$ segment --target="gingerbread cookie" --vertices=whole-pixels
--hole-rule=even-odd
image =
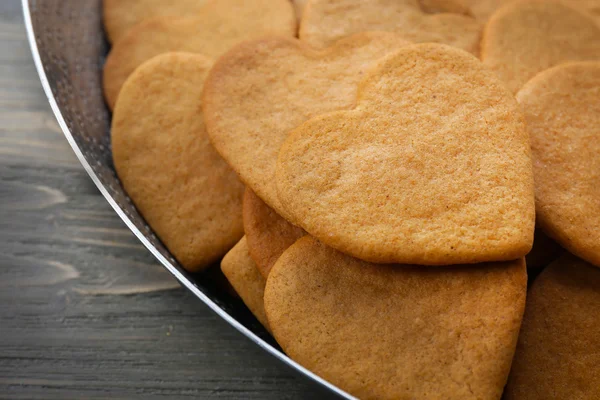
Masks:
[[[474,19],[465,15],[448,13],[434,14],[428,14],[421,9],[418,0],[311,0],[304,11],[299,33],[300,39],[315,47],[322,47],[330,45],[335,41],[346,36],[365,31],[391,31],[396,32],[406,39],[415,43],[428,42],[442,43],[454,46],[478,55],[482,28],[481,24]]]
[[[212,62],[201,55],[184,53],[168,53],[155,58],[142,65],[127,81],[113,114],[111,138],[114,163],[118,175],[126,191],[150,226],[170,251],[187,270],[196,271],[204,269],[224,255],[243,236],[242,211],[243,186],[234,173],[210,144],[203,122],[201,96],[204,81]]]
[[[477,266],[456,266],[445,269],[418,266],[370,264],[340,253],[306,236],[293,245],[280,257],[268,277],[264,297],[264,304],[269,323],[275,338],[289,356],[305,367],[355,396],[365,399],[499,399],[508,376],[525,304],[527,277],[523,260]]]
[[[295,39],[273,38],[244,43],[233,49],[218,60],[208,76],[204,91],[205,119],[211,140],[219,152],[236,171],[244,182],[262,199],[283,217],[287,216],[278,199],[274,180],[277,155],[290,130],[312,117],[324,112],[352,107],[355,101],[357,85],[366,71],[384,56],[409,44],[393,33],[378,32],[359,34],[341,41],[328,49],[318,51]]]
[[[174,1],[156,0],[103,0],[103,20],[106,33],[110,42],[114,43],[122,37],[135,25],[147,19],[160,16],[189,16],[201,12],[203,7],[207,0],[178,0]]]
[[[600,322],[597,317],[600,306],[600,270],[568,254],[550,265],[538,276],[527,296],[527,304],[517,348],[504,398],[508,400],[569,399],[600,399],[600,351]]]
[[[248,248],[245,236],[226,255],[221,262],[221,269],[235,290],[249,309],[266,329],[269,330],[268,324],[264,308],[263,298],[266,281],[259,272],[256,265],[248,253]]]
[[[437,44],[420,44],[406,47],[387,58],[369,73],[359,88],[357,107],[350,111],[340,111],[313,118],[293,131],[281,149],[277,165],[276,183],[280,200],[294,223],[324,243],[355,257],[372,262],[432,265],[445,265],[517,259],[528,253],[532,245],[535,215],[529,140],[522,113],[514,98],[501,82],[474,57],[459,49]]]
[[[243,206],[243,220],[249,252],[252,258],[255,262],[262,276],[267,277],[271,268],[284,251],[301,237],[306,234],[304,230],[291,224],[283,218],[265,203],[253,192],[247,188],[244,195]]]
[[[104,67],[103,78],[104,93],[109,108],[113,108],[122,85],[130,74],[143,62],[159,54],[171,51],[182,51],[199,53],[214,59],[239,42],[267,35],[294,36],[296,32],[296,19],[292,5],[289,0],[210,0],[195,17],[159,17],[143,22],[132,29],[111,49]]]
[[[540,72],[563,62],[593,60],[600,59],[600,27],[588,14],[562,3],[550,1],[519,1],[502,8],[491,17],[484,31],[481,47],[481,59],[486,66],[497,73],[514,94],[530,79]]]
[[[564,64],[540,73],[520,90],[516,97],[524,109],[531,142],[535,182],[537,216],[540,227],[566,249],[593,264],[600,266],[600,189],[598,182],[598,172],[600,168],[600,61]]]

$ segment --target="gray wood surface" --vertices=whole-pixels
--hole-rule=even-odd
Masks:
[[[43,94],[27,44],[19,0],[0,0],[0,399],[159,398],[231,398],[284,399],[322,398],[314,390],[212,313],[197,299],[182,289],[131,234],[92,184],[64,139]]]

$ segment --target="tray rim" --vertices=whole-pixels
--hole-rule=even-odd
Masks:
[[[25,26],[31,54],[45,95],[60,128],[67,141],[86,172],[105,199],[128,228],[165,269],[183,286],[191,292],[215,313],[244,336],[272,356],[287,366],[330,391],[341,398],[352,399],[357,399],[296,362],[266,342],[230,315],[207,296],[192,282],[188,279],[153,246],[119,206],[101,182],[75,141],[71,132],[66,123],[49,84],[39,52],[30,11],[29,0],[21,0]]]

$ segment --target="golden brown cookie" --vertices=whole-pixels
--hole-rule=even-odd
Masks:
[[[281,149],[277,165],[276,183],[280,200],[290,216],[290,221],[321,241],[343,252],[370,262],[433,265],[443,265],[511,260],[524,256],[532,247],[535,214],[529,140],[522,113],[513,96],[499,80],[474,57],[459,49],[437,44],[419,44],[403,48],[371,70],[359,87],[357,107],[350,111],[340,111],[313,118],[293,131]]]
[[[109,107],[113,108],[122,85],[130,74],[143,62],[159,54],[171,51],[181,51],[199,53],[211,58],[215,59],[234,45],[243,41],[267,35],[294,36],[296,32],[296,19],[293,8],[289,0],[210,0],[195,17],[159,17],[145,21],[128,31],[123,38],[116,43],[109,53],[103,72],[103,85],[105,98]]]
[[[496,72],[512,92],[516,93],[527,81],[543,70],[568,61],[580,61],[600,59],[600,26],[586,13],[562,3],[545,0],[547,1],[522,1],[513,3],[502,8],[491,17],[485,28],[481,44],[481,59],[486,66]]]
[[[563,251],[563,250],[556,242],[551,239],[540,229],[536,229],[534,233],[534,242],[531,250],[526,257],[526,263],[528,270],[539,270],[559,258]]]
[[[300,39],[315,47],[322,47],[330,45],[335,41],[347,36],[364,31],[394,31],[406,39],[415,43],[428,42],[442,43],[454,46],[478,55],[482,26],[474,19],[465,15],[448,13],[434,14],[428,14],[423,11],[417,0],[311,0],[305,8],[299,33]]]
[[[329,248],[307,235],[293,245],[280,257],[268,277],[264,297],[265,309],[274,337],[290,357],[320,376],[361,399],[499,399],[510,369],[525,303],[527,277],[523,260],[478,266],[456,266],[445,269],[400,265],[379,265],[363,262]]]
[[[207,0],[177,0],[173,1],[157,0],[103,0],[103,20],[106,33],[110,42],[114,43],[122,37],[135,25],[147,19],[160,16],[189,16],[201,12],[203,7]]]
[[[527,296],[527,304],[513,364],[505,394],[505,400],[583,400],[600,399],[600,321],[597,316],[600,305],[600,270],[568,254],[550,265],[538,276]]]
[[[542,72],[524,86],[516,96],[524,109],[531,141],[535,183],[537,217],[539,226],[564,248],[595,265],[600,266],[600,186],[598,182],[600,171],[600,61],[565,64]]]
[[[231,50],[217,61],[207,80],[204,93],[205,119],[211,140],[220,153],[254,192],[281,215],[286,217],[285,210],[280,206],[275,187],[275,166],[280,147],[291,130],[310,118],[324,112],[352,107],[355,101],[357,85],[366,71],[382,57],[408,44],[395,34],[383,32],[359,34],[341,41],[327,49],[318,51],[295,39],[273,38],[244,43]]]
[[[291,224],[278,214],[258,197],[254,192],[247,188],[244,195],[243,206],[243,216],[244,228],[249,252],[256,265],[263,277],[267,277],[271,268],[284,251],[301,237],[307,233],[304,230]]]
[[[263,299],[266,280],[259,272],[256,265],[249,255],[246,240],[244,236],[225,256],[221,262],[221,269],[231,284],[249,309],[266,329],[269,330],[268,324],[265,312]]]
[[[126,191],[153,230],[171,252],[187,270],[196,271],[204,269],[224,255],[243,236],[242,207],[243,185],[210,144],[203,122],[201,95],[204,81],[212,62],[199,54],[169,53],[157,57],[143,64],[126,82],[113,115],[111,136],[113,157],[117,173]]]

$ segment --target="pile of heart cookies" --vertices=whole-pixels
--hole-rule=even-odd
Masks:
[[[596,0],[298,0],[103,0],[105,31],[112,46],[103,69],[104,94],[112,115],[111,141],[115,168],[125,190],[158,237],[187,270],[200,273],[217,263],[237,294],[292,359],[357,398],[376,399],[596,399],[600,397],[600,237],[600,2]]]

